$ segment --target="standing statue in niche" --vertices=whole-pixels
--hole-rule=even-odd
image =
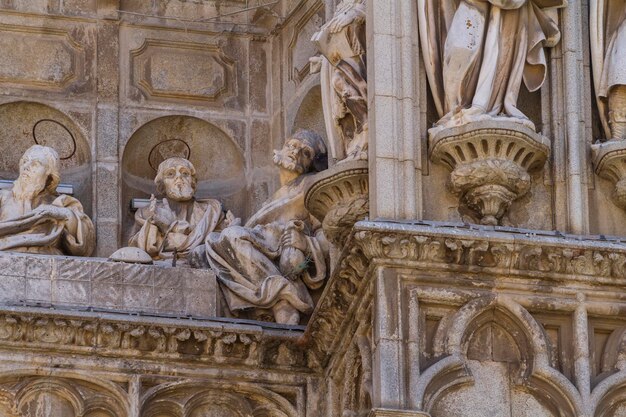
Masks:
[[[95,248],[95,235],[93,223],[85,213],[80,202],[71,196],[57,194],[56,189],[60,181],[59,166],[59,156],[54,149],[34,144],[24,154],[19,162],[19,175],[11,190],[0,190],[0,250],[45,254],[83,256],[89,256]]]
[[[231,226],[218,233],[211,233],[206,240],[206,251],[209,263],[217,275],[230,310],[235,314],[239,311],[253,309],[270,310],[276,322],[284,324],[299,324],[301,313],[308,314],[312,312],[314,305],[308,290],[320,288],[327,276],[327,245],[318,221],[304,207],[304,194],[314,178],[313,173],[319,170],[326,156],[326,148],[320,136],[310,131],[301,130],[287,140],[281,151],[275,151],[274,162],[280,169],[280,188],[268,202],[243,226]]]
[[[564,7],[566,2],[561,0],[418,0],[419,26],[421,43],[425,67],[436,109],[440,118],[431,134],[443,129],[498,117],[505,117],[534,129],[534,124],[516,107],[522,80],[530,92],[540,89],[546,77],[546,57],[544,47],[554,47],[560,39],[560,33],[556,22],[545,12],[544,8]]]
[[[195,168],[191,162],[186,159],[175,157],[164,160],[159,166],[155,180],[158,194],[165,196],[160,202],[152,195],[149,205],[138,210],[135,215],[135,226],[129,242],[130,246],[138,247],[146,252],[155,260],[172,259],[175,255],[185,263],[190,252],[198,246],[203,244],[209,233],[222,228],[237,221],[231,213],[224,214],[221,203],[215,199],[198,200],[194,198],[197,180]]]
[[[366,66],[365,25],[366,11],[365,0],[343,0],[337,7],[335,14],[312,38],[323,56],[319,58],[312,58],[312,72],[321,72],[324,116],[331,149],[331,155],[338,160],[352,160],[367,159],[368,137],[367,71]]]
[[[590,31],[594,84],[597,97],[599,112],[606,138],[610,140],[626,140],[626,3],[622,0],[592,0],[590,4]]]

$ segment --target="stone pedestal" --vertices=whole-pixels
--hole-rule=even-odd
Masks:
[[[460,196],[461,202],[475,212],[480,224],[497,226],[513,201],[523,196],[529,191],[531,183],[529,172],[542,168],[550,153],[549,140],[527,127],[513,121],[499,120],[473,123],[439,131],[430,137],[430,157],[433,162],[445,165],[451,170],[449,185],[451,191]]]
[[[613,140],[604,143],[592,145],[592,149],[593,161],[596,173],[603,178],[610,180],[614,184],[613,197],[615,204],[626,210],[626,141],[621,141]]]
[[[306,193],[305,204],[307,208],[322,224],[323,229],[328,240],[335,245],[340,246],[344,243],[353,226],[357,221],[365,219],[369,212],[368,161],[352,161],[339,164],[319,174],[317,180]]]

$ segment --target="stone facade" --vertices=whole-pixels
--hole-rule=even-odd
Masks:
[[[16,180],[22,153],[36,143],[57,151],[63,192],[78,200],[95,226],[96,248],[92,258],[0,252],[0,416],[119,417],[391,417],[548,416],[605,417],[626,415],[626,224],[622,86],[625,28],[620,0],[513,1],[529,13],[516,22],[541,22],[528,31],[545,35],[541,42],[545,78],[524,84],[516,78],[527,62],[474,73],[475,81],[493,75],[520,85],[514,108],[477,116],[471,104],[491,96],[498,108],[499,93],[461,85],[461,102],[447,120],[437,76],[445,90],[457,86],[461,74],[434,62],[455,53],[439,32],[441,5],[427,0],[0,0],[0,180]],[[129,243],[137,209],[149,205],[159,164],[170,157],[185,158],[195,166],[197,200],[214,199],[230,212],[228,237],[260,225],[293,226],[289,221],[263,218],[265,209],[291,190],[294,179],[307,178],[292,200],[308,223],[304,238],[290,237],[308,275],[328,266],[311,287],[288,275],[281,283],[306,292],[315,308],[282,323],[268,308],[231,311],[223,276],[212,271],[203,249],[190,254],[191,265],[163,258],[146,265],[113,262],[106,258]],[[319,133],[329,148],[329,168],[291,174],[276,170],[274,153],[289,137],[300,137],[300,151],[313,142],[300,128]],[[345,13],[360,37],[334,56],[320,39]],[[367,127],[356,132],[334,123],[328,104],[351,106],[366,95],[368,107],[344,112]],[[522,42],[507,19],[502,27],[487,22],[484,32],[514,48]],[[368,70],[351,74],[355,95],[349,95],[350,69],[343,67],[340,87],[327,75],[349,58]],[[348,162],[335,153],[339,137],[361,144]],[[492,0],[467,22],[484,24],[480,16],[507,14]],[[261,248],[252,258],[283,266],[271,253],[285,251],[282,236],[280,249]],[[483,56],[506,60],[493,42],[480,45]],[[469,1],[454,2],[448,17],[466,14]]]

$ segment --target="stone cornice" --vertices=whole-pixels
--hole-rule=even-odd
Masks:
[[[101,313],[82,311],[63,311],[39,308],[2,306],[0,310],[0,348],[14,348],[41,351],[50,354],[94,354],[104,357],[139,359],[152,359],[262,368],[268,369],[309,372],[303,350],[299,344],[302,334],[302,328],[282,329],[259,325],[238,323],[224,319],[212,321]]]
[[[433,223],[358,222],[350,239],[310,321],[304,337],[311,345],[309,359],[311,364],[324,367],[335,350],[349,323],[353,318],[358,305],[370,302],[367,282],[375,268],[384,267],[455,273],[481,274],[475,278],[484,281],[513,277],[576,288],[583,290],[591,288],[615,292],[616,288],[626,288],[626,243],[617,238],[610,239],[602,236],[567,236],[559,233],[473,225]]]

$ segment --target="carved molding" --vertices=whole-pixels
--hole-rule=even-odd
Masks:
[[[266,329],[259,326],[249,326],[216,322],[203,322],[172,319],[156,319],[147,317],[106,315],[85,312],[60,314],[33,308],[16,308],[4,307],[0,314],[0,347],[11,348],[28,348],[47,352],[54,351],[78,354],[103,354],[134,358],[151,358],[164,360],[197,361],[216,364],[237,364],[249,366],[273,367],[306,370],[306,358],[298,343],[302,333],[297,330],[285,331]]]
[[[323,19],[320,20],[318,27],[308,33],[303,31],[309,24],[313,18],[323,10],[324,4],[322,1],[317,1],[314,5],[310,7],[294,25],[293,30],[293,34],[288,46],[288,74],[289,80],[294,82],[297,85],[301,84],[310,74],[310,66],[308,58],[316,54],[316,48],[310,40],[311,36],[319,29],[323,23]],[[300,53],[302,57],[305,57],[304,62],[299,62],[295,54]],[[304,43],[300,44],[298,43],[302,38],[303,35],[309,35],[304,38]],[[302,46],[308,48],[308,52],[302,50]]]
[[[146,39],[140,48],[130,51],[131,61],[131,84],[139,89],[150,99],[173,101],[195,101],[219,104],[225,99],[237,95],[236,66],[235,61],[224,53],[218,45],[160,40],[156,39]]]
[[[553,285],[563,284],[571,288],[575,286],[582,288],[590,284],[616,289],[626,287],[626,244],[616,241],[570,238],[554,233],[544,234],[522,230],[517,233],[507,233],[459,227],[434,227],[430,225],[418,225],[369,222],[359,222],[345,247],[341,258],[309,323],[305,336],[311,343],[312,347],[309,353],[309,363],[313,366],[325,367],[353,316],[357,305],[369,302],[370,293],[366,290],[374,269],[381,266],[389,267],[410,268],[429,272],[440,271],[447,273],[480,273],[483,279],[509,277],[544,282]]]
[[[51,91],[62,91],[75,82],[85,77],[85,52],[83,46],[73,39],[69,31],[60,29],[16,25],[0,24],[0,54],[2,54],[5,65],[0,67],[0,83],[12,84],[22,87]],[[33,65],[32,61],[24,51],[37,55],[37,65]],[[19,49],[15,45],[20,45]]]

